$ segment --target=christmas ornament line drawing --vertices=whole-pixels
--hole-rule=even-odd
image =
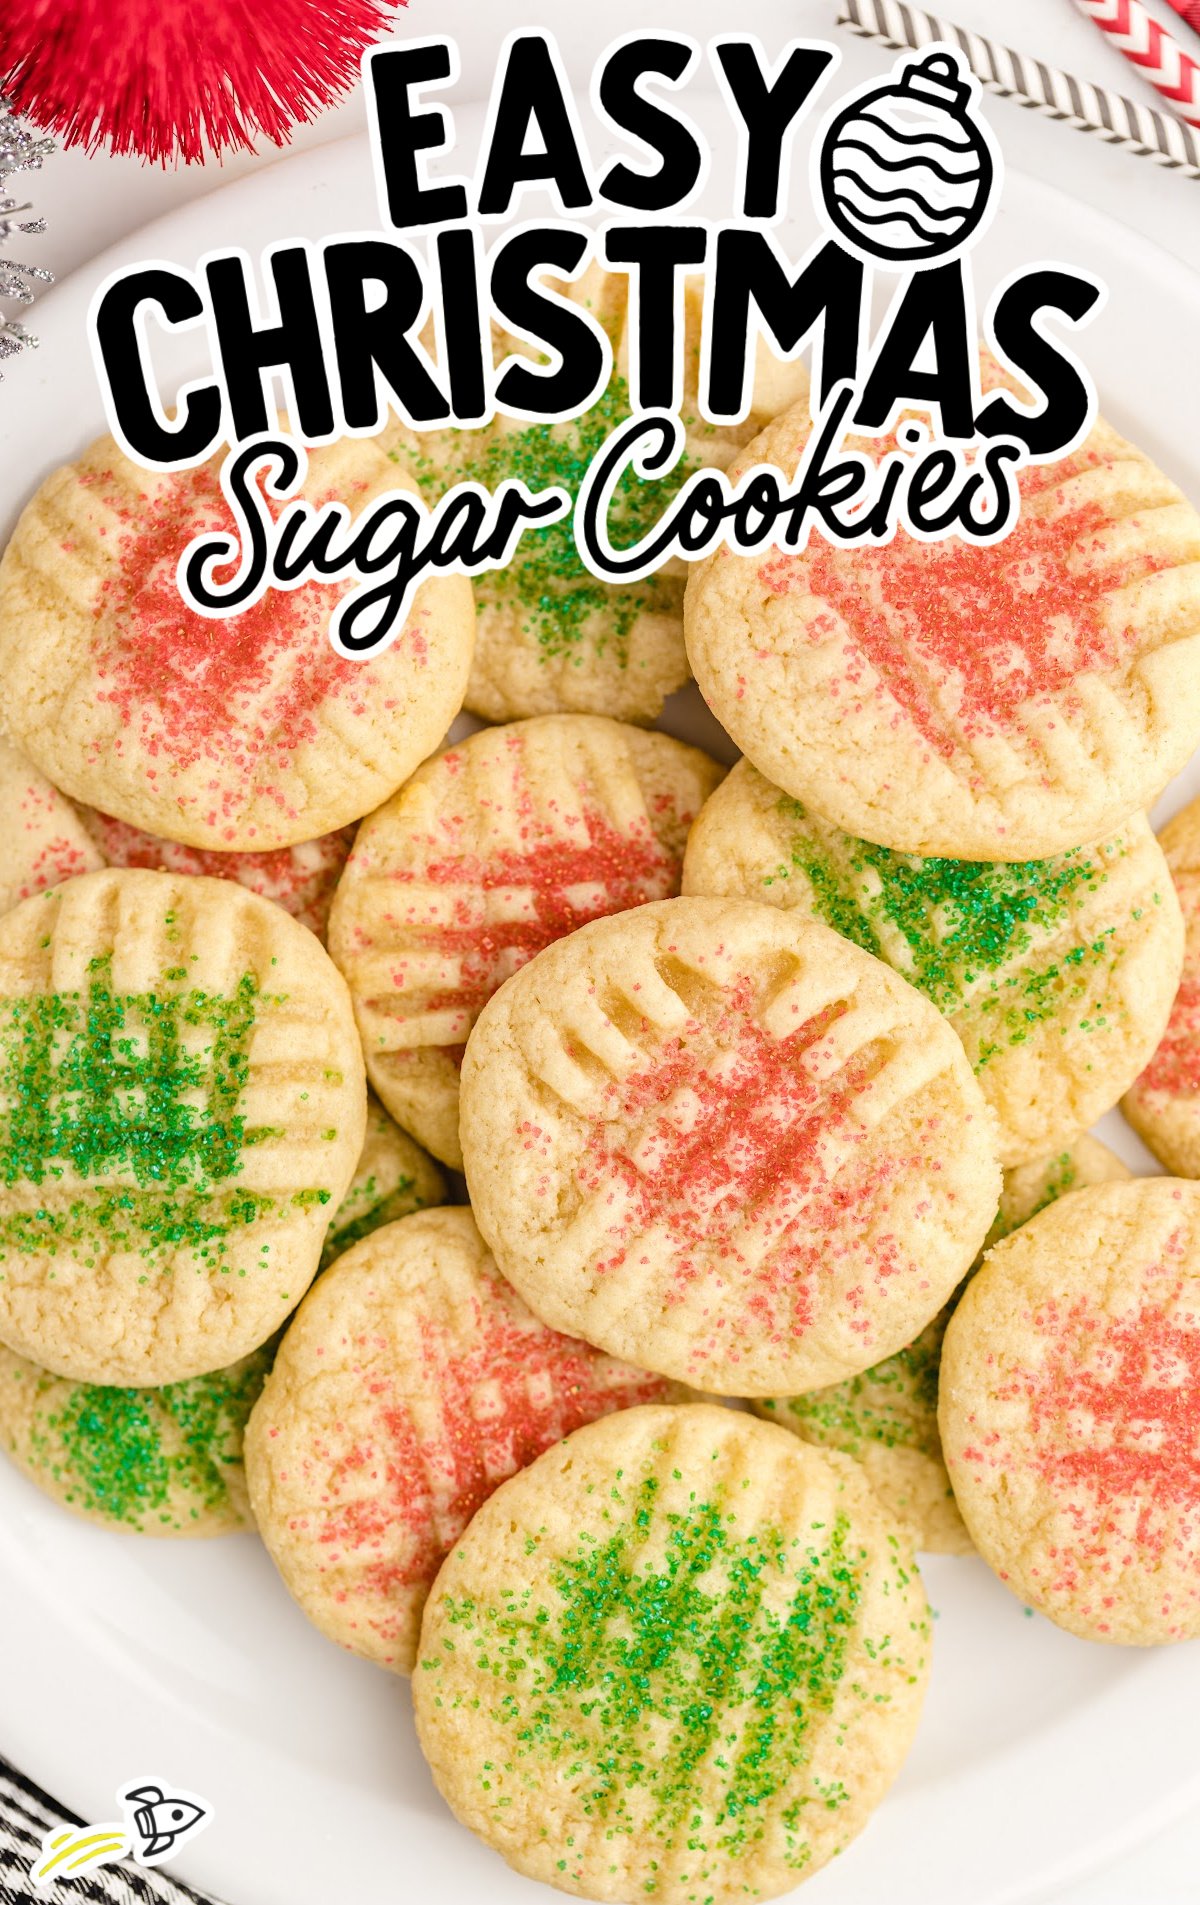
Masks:
[[[46,230],[45,219],[33,214],[32,204],[20,202],[9,190],[9,178],[40,169],[45,158],[56,149],[53,139],[30,131],[6,99],[0,97],[0,248],[15,236],[38,236]],[[0,305],[5,300],[25,308],[34,302],[36,286],[53,283],[53,274],[38,266],[19,262],[0,251]],[[0,362],[23,349],[35,347],[37,340],[21,320],[0,308]]]
[[[817,178],[827,218],[839,237],[863,259],[918,269],[946,262],[972,244],[990,221],[1001,173],[992,133],[978,111],[981,87],[957,49],[940,47],[922,58],[900,60],[882,85],[874,79],[843,99],[817,150]]]

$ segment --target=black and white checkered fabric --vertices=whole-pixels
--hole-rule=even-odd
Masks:
[[[220,1905],[217,1901],[169,1877],[163,1868],[143,1868],[129,1863],[96,1869],[35,1889],[29,1874],[40,1853],[43,1836],[52,1826],[84,1824],[76,1816],[63,1810],[44,1792],[0,1758],[0,1905]]]

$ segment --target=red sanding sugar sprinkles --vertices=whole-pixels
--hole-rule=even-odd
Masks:
[[[355,1581],[336,1590],[353,1630],[365,1625],[383,1648],[394,1651],[407,1623],[407,1600],[415,1589],[422,1601],[443,1559],[474,1514],[498,1485],[576,1428],[618,1408],[668,1400],[672,1386],[657,1376],[621,1367],[590,1346],[539,1326],[493,1273],[452,1329],[428,1317],[414,1319],[421,1394],[415,1399],[377,1362],[371,1341],[360,1339],[355,1372],[370,1400],[371,1424],[348,1446],[340,1449],[329,1439],[313,1445],[311,1473],[320,1490],[316,1503],[318,1565],[335,1575],[350,1570]]]
[[[339,591],[317,583],[288,591],[268,590],[257,603],[221,621],[201,615],[182,602],[176,577],[178,559],[193,536],[234,529],[213,463],[163,479],[135,499],[110,471],[85,478],[117,521],[117,563],[98,590],[93,612],[106,631],[96,650],[97,699],[116,708],[129,740],[147,753],[147,778],[212,762],[211,804],[201,816],[208,825],[223,829],[232,845],[249,784],[286,773],[299,746],[316,738],[318,710],[338,700],[350,716],[363,716],[368,697],[378,696],[380,711],[391,711],[384,684],[371,664],[338,656],[328,642],[328,623]],[[287,792],[275,787],[273,797],[288,810]]]
[[[695,1351],[697,1382],[709,1357],[738,1361],[742,1334],[778,1345],[809,1334],[831,1273],[847,1263],[856,1265],[845,1296],[851,1332],[869,1346],[876,1326],[870,1294],[895,1277],[920,1280],[919,1264],[890,1209],[895,1183],[926,1168],[937,1177],[937,1161],[920,1153],[920,1139],[937,1140],[937,1118],[915,1119],[911,1153],[888,1154],[871,1145],[856,1108],[885,1060],[882,1047],[857,1055],[832,1082],[804,1066],[846,1008],[826,1007],[783,1040],[766,1032],[753,1018],[756,989],[749,976],[736,979],[711,1028],[695,1019],[648,1066],[606,1086],[602,1111],[590,1120],[586,1149],[576,1177],[581,1191],[613,1213],[597,1275],[619,1272],[650,1228],[663,1228],[671,1237],[672,1259],[664,1297],[668,1305],[704,1302],[710,1335]]]
[[[1095,1638],[1148,1643],[1200,1635],[1200,1256],[1196,1242],[1198,1187],[1157,1178],[1086,1190],[1035,1220],[1021,1250],[1003,1245],[951,1328],[950,1358],[943,1361],[943,1396],[954,1391],[943,1418],[955,1491],[968,1525],[1002,1579],[1061,1624]],[[1024,1273],[1040,1238],[1043,1258],[1035,1279]]]
[[[524,966],[486,1006],[469,1041],[463,1070],[462,1145],[473,1209],[502,1269],[543,1320],[695,1387],[737,1396],[797,1392],[855,1373],[914,1337],[966,1272],[994,1213],[999,1181],[992,1123],[960,1045],[933,1007],[882,964],[819,925],[749,902],[690,898],[662,901],[583,927]],[[515,1121],[521,1150],[502,1145],[500,1119]],[[489,1091],[489,1076],[504,1079],[504,1096]]]
[[[1114,536],[1112,515],[1096,501],[1057,509],[1046,493],[1089,467],[1111,469],[1111,462],[1093,453],[1047,470],[1037,467],[1020,473],[1021,512],[1013,531],[998,545],[974,545],[955,538],[925,544],[900,533],[889,545],[842,550],[816,535],[801,556],[777,555],[761,566],[760,580],[773,594],[810,593],[829,605],[808,624],[809,640],[823,642],[838,634],[845,645],[840,693],[850,703],[861,690],[890,700],[932,749],[949,759],[968,741],[1010,729],[1031,703],[1046,702],[1070,689],[1079,674],[1112,669],[1138,645],[1140,630],[1111,612],[1106,598],[1158,566],[1149,553],[1130,554]]]
[[[332,616],[354,579],[289,588],[274,583],[254,602],[230,615],[206,616],[184,604],[178,565],[198,537],[236,551],[214,578],[226,583],[244,555],[233,512],[219,484],[219,460],[179,473],[145,472],[105,437],[44,483],[25,510],[0,564],[0,666],[7,688],[5,718],[15,744],[64,795],[152,834],[204,850],[267,853],[334,833],[379,805],[437,746],[463,703],[474,639],[474,602],[467,577],[434,573],[421,582],[406,619],[381,650],[346,658],[331,646]],[[373,441],[346,439],[309,450],[305,483],[294,500],[317,509],[336,499],[355,517],[379,498],[412,488],[411,479]],[[262,496],[275,514],[286,504]]]

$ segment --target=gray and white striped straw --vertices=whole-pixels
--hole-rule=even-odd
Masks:
[[[1182,121],[1004,47],[899,0],[839,0],[838,23],[897,49],[920,48],[939,40],[959,47],[974,74],[988,90],[1045,113],[1079,130],[1094,133],[1104,142],[1122,146],[1193,179],[1200,178],[1200,135]]]

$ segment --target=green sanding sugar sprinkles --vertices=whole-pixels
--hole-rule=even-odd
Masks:
[[[1000,1123],[1001,1161],[1010,1166],[1041,1159],[1111,1107],[1144,1066],[1166,1024],[1182,964],[1182,920],[1167,864],[1144,815],[1134,815],[1115,836],[1044,860],[1009,864],[920,857],[893,851],[847,834],[788,797],[743,760],[705,806],[688,841],[684,893],[745,896],[808,913],[889,964],[928,996],[953,1023]]]
[[[746,1416],[704,1405],[632,1408],[580,1430],[500,1488],[477,1514],[441,1571],[426,1611],[413,1692],[420,1738],[440,1788],[459,1817],[522,1872],[593,1899],[651,1898],[665,1905],[715,1905],[787,1891],[850,1842],[898,1770],[917,1722],[929,1665],[928,1607],[907,1543],[853,1466]]]
[[[243,1467],[243,1431],[274,1360],[278,1337],[229,1367],[152,1389],[82,1383],[53,1375],[0,1346],[0,1448],[46,1495],[85,1518],[110,1528],[156,1536],[209,1536],[253,1526]],[[330,1222],[321,1258],[322,1270],[360,1238],[386,1223],[443,1199],[444,1179],[427,1155],[371,1100],[368,1106],[367,1134],[353,1182]]]
[[[32,1363],[83,1382],[152,1387],[223,1369],[266,1342],[299,1300],[315,1272],[329,1221],[349,1184],[362,1147],[366,1108],[362,1060],[345,985],[314,936],[275,906],[224,880],[107,869],[31,898],[0,919],[0,1340]]]
[[[53,1376],[0,1347],[0,1447],[48,1496],[94,1523],[141,1534],[167,1536],[208,1536],[252,1526],[242,1463],[243,1430],[272,1362],[273,1346],[269,1344],[229,1368],[159,1388],[141,1389],[84,1384]]]

